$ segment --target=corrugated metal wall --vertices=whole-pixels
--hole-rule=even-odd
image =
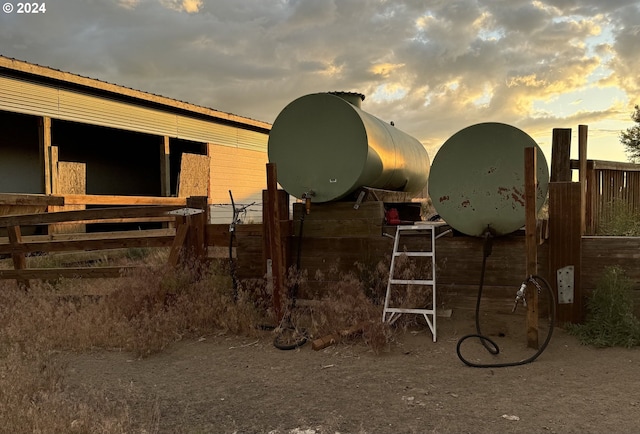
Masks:
[[[208,151],[211,158],[210,185],[210,203],[213,205],[211,209],[211,221],[217,223],[230,223],[232,216],[232,206],[219,206],[225,204],[230,204],[229,190],[231,190],[237,207],[256,202],[248,211],[247,220],[258,222],[262,220],[261,210],[262,202],[262,189],[266,188],[266,164],[268,160],[266,152],[261,152],[216,145],[211,144]]]
[[[266,152],[268,138],[266,134],[231,126],[139,106],[102,97],[95,96],[47,85],[14,78],[0,74],[0,110],[9,111],[102,126],[177,138],[206,143],[212,143],[235,148]]]

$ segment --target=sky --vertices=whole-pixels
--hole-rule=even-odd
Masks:
[[[457,131],[479,122],[501,122],[516,126],[534,138],[549,158],[553,128],[572,128],[573,134],[572,158],[577,158],[577,131],[580,124],[589,126],[588,158],[627,161],[618,133],[634,125],[631,116],[635,104],[640,104],[640,1],[632,0],[134,0],[53,0],[37,3],[41,13],[17,14],[18,1],[4,0],[0,18],[0,54],[9,57],[271,123],[288,103],[311,92],[350,91],[366,94],[362,108],[422,141],[432,160],[439,147]]]

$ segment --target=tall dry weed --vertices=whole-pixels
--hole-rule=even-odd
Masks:
[[[349,330],[357,329],[362,332],[356,335],[376,353],[388,350],[395,340],[396,332],[411,327],[427,327],[419,315],[402,315],[392,326],[382,321],[382,312],[385,300],[390,264],[388,259],[383,259],[373,266],[362,263],[355,263],[351,271],[340,271],[339,264],[325,272],[317,271],[313,278],[314,283],[322,282],[323,289],[313,291],[305,288],[304,293],[310,293],[320,302],[315,302],[304,308],[296,308],[291,314],[291,319],[297,329],[306,329],[313,338],[331,335],[340,335]],[[432,288],[424,286],[407,284],[394,287],[390,295],[390,305],[395,307],[418,308],[431,308],[433,304],[432,299]],[[429,263],[404,256],[400,256],[396,262],[395,277],[401,279],[429,279],[433,276]],[[294,270],[290,270],[287,279],[290,294],[297,292],[291,290],[291,285],[304,286],[309,283],[307,275],[303,273],[296,275]]]
[[[60,351],[84,351],[96,348],[125,350],[142,358],[162,350],[171,343],[183,339],[227,331],[236,334],[256,334],[255,325],[262,321],[256,304],[242,288],[234,300],[229,278],[217,270],[199,266],[189,266],[174,270],[159,266],[141,270],[107,282],[94,280],[95,294],[87,294],[74,289],[77,285],[87,291],[86,281],[67,279],[51,282],[34,282],[29,292],[18,289],[14,282],[0,281],[0,402],[0,432],[87,433],[157,432],[157,424],[151,416],[147,425],[132,421],[127,402],[97,391],[68,389],[64,383],[65,367],[59,358]]]
[[[127,324],[130,334],[128,344],[125,348],[140,356],[145,356],[164,349],[170,343],[188,337],[196,337],[222,331],[237,334],[254,334],[258,323],[264,321],[248,291],[239,288],[235,297],[232,288],[230,278],[215,268],[204,268],[192,265],[173,270],[166,267],[144,269],[123,277],[112,294],[104,299],[104,306],[112,319]]]
[[[320,272],[316,272],[313,280],[326,282],[326,287],[316,302],[307,306],[294,308],[290,318],[296,328],[307,330],[309,335],[314,338],[337,334],[342,334],[345,330],[357,328],[360,332],[355,334],[376,353],[387,349],[392,339],[392,329],[386,324],[382,323],[381,318],[382,313],[381,306],[377,301],[379,297],[376,280],[372,277],[373,271],[366,270],[364,266],[357,264],[352,272],[341,272],[336,268],[329,271],[332,276],[327,276]],[[304,285],[308,282],[306,274],[297,275],[290,270],[287,280],[288,284]],[[289,295],[296,293],[290,289]],[[366,276],[366,280],[362,280],[361,276]]]

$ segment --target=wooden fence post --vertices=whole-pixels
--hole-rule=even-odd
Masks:
[[[526,272],[528,276],[537,274],[537,218],[536,195],[537,178],[536,174],[537,164],[537,147],[529,147],[524,149],[525,179],[525,234],[526,256]],[[528,300],[527,309],[527,346],[535,349],[539,349],[538,334],[538,295],[537,290],[528,284],[526,299]]]
[[[7,229],[9,241],[12,247],[19,247],[22,243],[22,238],[21,233],[20,226],[8,226]],[[24,252],[16,252],[11,254],[15,270],[21,270],[26,269],[26,260]],[[28,279],[17,279],[18,286],[22,289],[30,289],[30,284]]]
[[[581,193],[580,207],[581,221],[581,232],[583,236],[587,233],[587,198],[588,184],[589,180],[587,174],[587,149],[588,129],[588,125],[579,125],[578,135],[579,157],[579,178]]]
[[[268,252],[271,260],[271,274],[273,297],[273,303],[276,322],[279,324],[282,320],[283,316],[282,305],[282,296],[284,288],[284,271],[280,225],[280,211],[277,190],[277,171],[275,163],[267,163],[266,167],[267,171],[267,211],[266,215],[264,235],[267,239]]]
[[[568,322],[577,323],[583,321],[583,303],[581,285],[581,257],[582,235],[581,208],[581,184],[571,182],[570,153],[571,129],[553,129],[551,180],[549,188],[549,281],[554,291],[557,303],[556,322],[561,325]]]
[[[203,209],[202,213],[189,216],[187,219],[189,223],[189,229],[187,247],[194,257],[194,259],[201,263],[205,261],[207,256],[207,248],[205,244],[205,237],[206,225],[208,222],[208,196],[193,196],[188,198],[187,199],[187,208]]]
[[[551,172],[550,177],[550,182],[567,182],[571,181],[571,164],[570,160],[571,138],[571,128],[557,128],[553,129],[552,140]]]
[[[203,210],[202,213],[192,215],[188,212],[183,215],[176,215],[176,234],[169,255],[168,262],[170,266],[175,267],[182,261],[192,261],[199,265],[205,262],[207,257],[206,232],[206,226],[208,222],[208,196],[194,196],[187,198],[186,202],[187,208],[191,208]]]

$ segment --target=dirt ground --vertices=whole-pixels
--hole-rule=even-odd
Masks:
[[[597,349],[580,345],[576,339],[557,327],[546,351],[533,363],[516,367],[483,369],[467,367],[456,356],[456,343],[460,337],[474,331],[473,314],[454,311],[450,318],[438,318],[438,340],[434,343],[426,326],[403,331],[384,353],[375,354],[361,342],[349,341],[315,352],[309,344],[292,351],[281,351],[272,346],[273,333],[266,331],[256,338],[221,335],[177,343],[163,353],[144,359],[133,359],[130,354],[104,351],[76,355],[66,354],[67,371],[66,384],[78,390],[102,390],[129,403],[133,420],[148,426],[151,407],[160,433],[513,433],[637,433],[640,419],[640,349]],[[463,351],[470,360],[491,363],[526,359],[535,351],[526,348],[522,319],[501,315],[483,317],[484,332],[496,339],[503,351],[497,356],[488,355],[475,340],[464,344]]]

